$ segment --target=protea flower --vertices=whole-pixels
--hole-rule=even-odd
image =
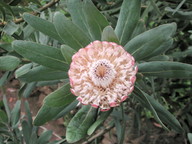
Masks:
[[[90,44],[84,48],[81,48],[77,53],[73,55],[72,60],[68,74],[70,79],[71,91],[74,95],[78,96],[77,100],[78,99],[82,104],[87,105],[89,104],[96,108],[100,107],[101,111],[106,111],[113,107],[120,105],[120,103],[127,99],[129,94],[133,91],[134,87],[135,79],[136,81],[137,66],[135,66],[135,62],[134,58],[130,54],[125,51],[123,47],[117,44],[112,42],[100,41],[95,41]]]

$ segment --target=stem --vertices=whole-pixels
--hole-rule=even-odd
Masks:
[[[41,12],[53,6],[61,0],[53,0],[51,1],[45,5],[43,7],[39,8],[39,11]],[[24,20],[23,18],[19,18],[12,21],[16,24],[18,24],[25,21]],[[6,22],[2,22],[1,21],[0,26],[4,26],[8,23]],[[31,14],[36,15],[40,14],[39,13],[39,12],[31,12]]]

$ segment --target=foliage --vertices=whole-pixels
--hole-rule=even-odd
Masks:
[[[45,98],[42,106],[35,118],[33,126],[29,108],[27,103],[24,104],[27,111],[27,120],[22,119],[19,112],[21,102],[19,99],[14,109],[10,112],[4,97],[4,108],[0,111],[2,127],[0,127],[2,133],[7,136],[0,137],[3,141],[31,143],[30,139],[47,142],[52,134],[49,130],[38,137],[37,132],[38,127],[51,120],[65,116],[72,110],[78,110],[67,126],[66,135],[66,140],[70,143],[89,140],[90,136],[98,129],[105,126],[102,125],[107,118],[112,118],[108,124],[111,128],[116,127],[117,134],[119,143],[123,143],[126,128],[123,126],[129,114],[129,110],[132,109],[135,120],[135,125],[139,126],[142,116],[150,111],[154,119],[166,130],[173,130],[178,133],[183,134],[188,134],[189,141],[191,142],[190,126],[184,122],[187,120],[189,125],[192,119],[190,110],[191,94],[192,63],[186,59],[192,59],[191,40],[191,2],[186,0],[181,1],[127,0],[107,0],[103,1],[79,0],[66,0],[60,1],[61,5],[44,11],[40,7],[47,2],[34,0],[29,3],[23,3],[18,0],[5,3],[1,1],[0,5],[0,9],[2,17],[2,42],[0,45],[0,69],[5,72],[0,81],[0,87],[13,75],[20,80],[23,85],[19,92],[20,97],[29,97],[31,91],[43,83],[45,85],[62,84],[63,86],[59,88]],[[125,47],[126,51],[133,55],[139,68],[135,89],[128,100],[118,107],[108,112],[100,112],[95,109],[88,106],[77,106],[77,99],[71,94],[67,72],[70,64],[72,55],[81,48],[85,46],[94,40],[109,41],[115,42]],[[22,15],[24,22],[12,21],[13,17],[19,18],[21,12],[28,12]],[[11,135],[6,131],[11,128]],[[21,122],[21,130],[18,128]],[[48,1],[48,5],[53,1]],[[144,107],[144,111],[139,110]],[[30,14],[31,9],[34,13]],[[4,7],[9,10],[5,11]],[[180,109],[179,113],[176,111]]]

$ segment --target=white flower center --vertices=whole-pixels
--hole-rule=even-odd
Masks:
[[[95,62],[94,62],[90,69],[89,74],[89,75],[91,78],[93,82],[96,86],[100,86],[104,88],[108,87],[112,82],[115,77],[116,73],[116,72],[114,68],[113,64],[109,63],[111,62],[105,59],[101,59],[103,60],[99,60]]]

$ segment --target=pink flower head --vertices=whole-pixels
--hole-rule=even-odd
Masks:
[[[87,105],[89,104],[96,108],[100,107],[102,111],[106,111],[113,107],[119,106],[121,102],[126,100],[129,94],[133,91],[134,87],[135,79],[136,81],[137,66],[135,66],[135,60],[130,54],[125,51],[123,47],[117,44],[112,42],[100,41],[95,41],[90,44],[84,48],[81,48],[77,53],[73,55],[72,60],[68,74],[70,79],[71,91],[74,95],[78,96],[77,100],[78,99],[82,104]]]

